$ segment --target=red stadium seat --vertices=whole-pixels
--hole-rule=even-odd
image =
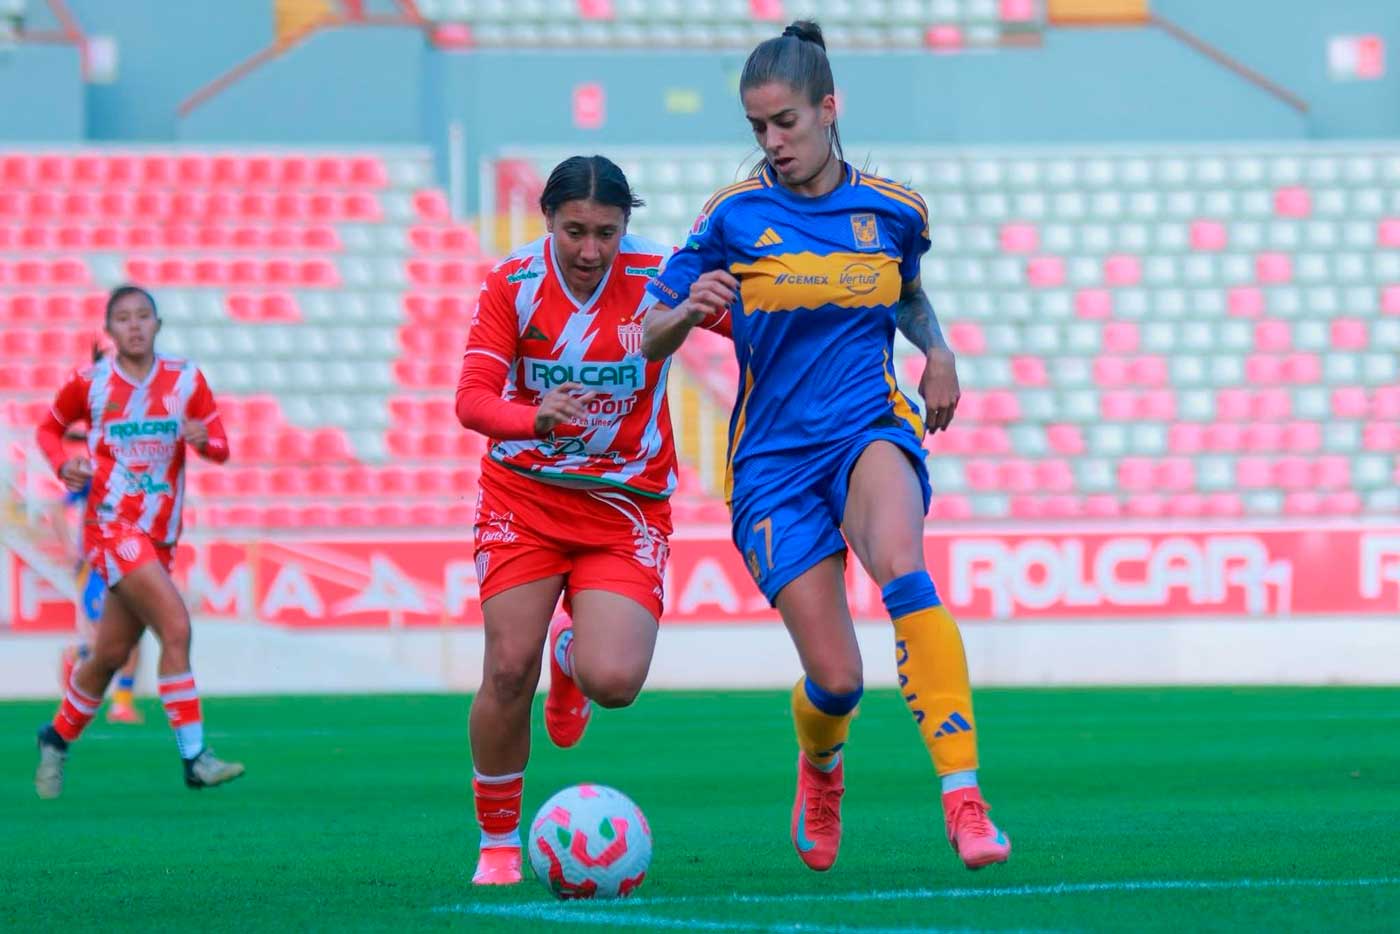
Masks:
[[[306,471],[299,467],[281,467],[270,470],[268,478],[268,494],[275,496],[305,496],[307,491]]]
[[[443,192],[436,189],[426,189],[415,192],[412,199],[412,205],[419,219],[423,221],[446,221],[450,219],[450,210]]]
[[[370,507],[360,505],[339,506],[335,511],[335,525],[353,528],[360,528],[380,524]]]

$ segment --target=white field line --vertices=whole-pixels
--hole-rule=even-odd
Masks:
[[[1237,891],[1316,888],[1359,889],[1400,885],[1400,876],[1356,879],[1141,880],[1013,886],[767,895],[719,894],[696,896],[669,896],[567,905],[554,903],[502,905],[460,904],[436,908],[435,912],[487,916],[568,925],[592,926],[627,925],[658,930],[700,931],[716,934],[935,934],[1013,934],[1010,929],[975,929],[963,928],[832,926],[828,923],[718,921],[660,916],[648,910],[660,906],[705,905],[719,902],[757,905],[943,899],[960,899],[1174,891]],[[1028,934],[1034,929],[1015,929]]]
[[[1161,880],[1118,881],[970,888],[920,889],[860,892],[834,892],[779,894],[747,894],[735,893],[706,895],[641,897],[632,903],[640,908],[661,905],[703,904],[713,902],[756,904],[774,904],[835,901],[848,902],[911,900],[999,898],[1037,896],[1057,896],[1108,893],[1136,893],[1166,891],[1231,891],[1323,888],[1374,888],[1400,885],[1400,876],[1356,879],[1299,879]],[[628,902],[616,902],[620,909]]]
[[[599,902],[586,906],[582,904],[567,905],[555,903],[502,905],[458,904],[434,909],[435,913],[451,913],[564,925],[614,927],[622,925],[652,929],[721,934],[1055,934],[1045,929],[1009,929],[865,926],[833,925],[828,922],[764,922],[720,921],[660,916],[641,910],[607,910],[626,902]]]

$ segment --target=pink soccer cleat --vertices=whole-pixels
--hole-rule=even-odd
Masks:
[[[579,743],[591,715],[591,703],[578,687],[574,679],[564,672],[557,661],[557,647],[562,638],[573,636],[571,617],[561,613],[552,620],[549,630],[548,648],[550,664],[550,683],[544,707],[546,730],[552,742],[560,748],[567,748]]]
[[[792,815],[792,840],[800,859],[812,870],[827,871],[835,862],[839,851],[841,836],[840,802],[844,792],[843,765],[839,760],[832,771],[826,773],[812,765],[804,754],[799,753],[797,792]]]
[[[138,725],[144,723],[144,716],[132,705],[114,701],[108,708],[106,715],[106,719],[108,723]]]
[[[1007,862],[1012,847],[1009,838],[988,819],[987,814],[990,809],[981,796],[979,789],[974,787],[955,790],[943,795],[944,816],[950,843],[968,869],[975,870],[993,864]]]
[[[479,861],[471,882],[476,885],[508,885],[522,882],[521,861],[521,852],[519,846],[486,847],[480,850]]]

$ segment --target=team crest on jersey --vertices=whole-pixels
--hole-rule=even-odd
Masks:
[[[124,539],[115,549],[118,556],[124,561],[128,563],[135,561],[140,553],[140,545],[139,541],[133,538]]]
[[[475,565],[478,582],[484,581],[489,569],[490,552],[483,552],[475,556]]]
[[[618,340],[624,351],[629,356],[640,355],[642,344],[643,325],[634,323],[618,325],[617,330]]]
[[[180,405],[180,396],[176,393],[166,393],[163,398],[164,405],[167,413],[173,415],[178,413]]]
[[[872,214],[854,214],[850,218],[855,244],[858,250],[875,250],[881,248],[881,244],[876,215]]]

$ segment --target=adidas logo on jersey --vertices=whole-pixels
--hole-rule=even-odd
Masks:
[[[770,226],[763,231],[761,236],[753,244],[756,248],[760,247],[775,246],[783,243],[782,239]]]

